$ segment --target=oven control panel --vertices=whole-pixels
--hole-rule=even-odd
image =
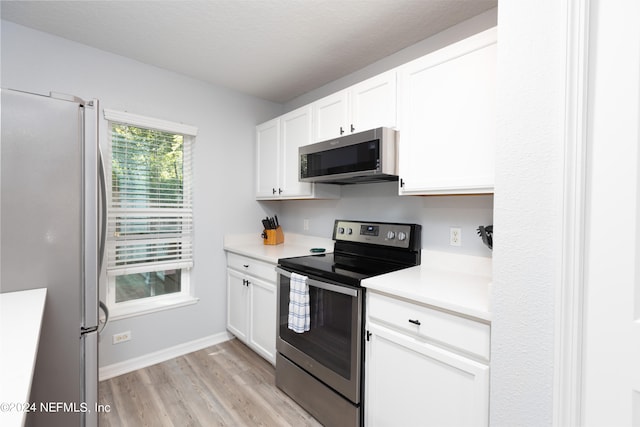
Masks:
[[[361,222],[357,221],[336,220],[334,226],[333,239],[337,241],[342,241],[373,244],[394,247],[412,249],[415,242],[414,235],[420,232],[420,225],[412,224],[388,223]]]

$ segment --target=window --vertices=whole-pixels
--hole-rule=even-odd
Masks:
[[[109,121],[110,161],[108,165],[110,181],[107,222],[107,299],[115,315],[139,313],[193,301],[190,291],[189,278],[193,262],[192,161],[192,147],[197,129],[189,126],[156,120],[126,113],[105,110],[105,118]]]

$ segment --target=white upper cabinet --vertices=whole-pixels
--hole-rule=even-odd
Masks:
[[[397,124],[397,73],[395,69],[371,78],[353,86],[350,89],[350,102],[351,120],[349,130],[351,132],[359,132],[374,128],[383,127],[395,128]]]
[[[332,94],[313,103],[314,127],[314,142],[326,140],[338,137],[346,133],[346,127],[349,120],[348,107],[348,93],[346,89],[337,93]]]
[[[339,186],[298,182],[298,147],[378,127],[395,128],[399,130],[398,168],[400,177],[399,195],[477,194],[493,193],[494,181],[496,125],[496,84],[497,28],[492,28],[314,102],[261,125],[257,126],[257,170],[256,199],[338,198],[340,193]]]
[[[497,29],[493,28],[451,45],[402,66],[399,72],[400,133],[399,156],[400,194],[468,194],[493,192],[496,127],[496,53]]]
[[[383,126],[388,127],[396,127],[396,70],[391,70],[321,99],[313,103],[314,127],[314,142],[321,141],[338,137],[349,134]]]
[[[312,118],[311,111],[311,105],[307,105],[256,127],[256,199],[291,199],[314,198],[338,198],[340,193],[339,187],[305,182],[299,182],[298,174],[298,147],[311,143]]]
[[[284,115],[280,117],[280,121],[282,153],[282,165],[281,170],[282,176],[281,183],[282,195],[287,196],[311,196],[312,192],[312,184],[307,182],[299,182],[299,160],[298,147],[311,143],[312,122],[311,107],[305,106]]]
[[[256,169],[256,198],[275,197],[279,188],[280,174],[280,120],[277,118],[257,126],[256,129],[256,154],[257,158]]]

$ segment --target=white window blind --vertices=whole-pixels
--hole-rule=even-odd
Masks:
[[[115,276],[165,270],[189,268],[193,265],[192,161],[193,142],[196,128],[119,112],[105,110],[105,118],[110,121],[111,151],[111,195],[108,209],[107,228],[109,239],[107,247],[107,274]]]

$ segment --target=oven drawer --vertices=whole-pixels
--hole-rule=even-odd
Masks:
[[[275,265],[270,263],[258,260],[254,258],[247,257],[230,252],[227,252],[227,267],[239,271],[258,278],[261,278],[270,282],[275,283],[277,279],[277,274],[275,270]]]
[[[398,299],[389,297],[372,292],[367,292],[368,301],[367,316],[372,321],[381,323],[408,334],[470,355],[474,355],[480,359],[488,361],[490,356],[490,325],[428,307]]]

